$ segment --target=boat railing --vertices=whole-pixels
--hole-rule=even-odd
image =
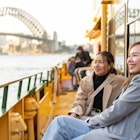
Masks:
[[[54,80],[53,83],[53,93],[52,102],[50,103],[56,103],[56,96],[60,95],[61,87],[60,88],[61,82],[63,77],[67,75],[66,71],[68,70],[66,70],[67,68],[65,60],[64,62],[60,63],[57,65],[53,67],[53,75],[52,79]]]
[[[25,140],[27,135],[28,138],[26,139],[31,140],[35,139],[40,140],[41,138],[41,130],[44,125],[45,124],[41,123],[42,117],[44,119],[50,115],[52,109],[53,111],[53,104],[55,104],[57,100],[57,96],[60,94],[60,90],[61,86],[60,86],[63,76],[65,76],[66,72],[66,64],[67,63],[63,62],[46,70],[46,72],[40,72],[17,79],[0,85],[0,105],[1,103],[0,110],[0,127],[1,131],[0,132],[1,138],[6,140],[19,139]],[[43,114],[44,110],[46,111],[44,118]],[[18,125],[19,119],[21,123],[21,124]],[[38,129],[35,133],[34,129]],[[33,128],[36,126],[38,128]]]
[[[4,114],[13,106],[19,101],[27,95],[30,94],[34,94],[37,89],[41,86],[43,86],[42,81],[42,77],[43,73],[41,72],[40,72],[27,76],[11,81],[0,85],[1,92],[3,89],[3,94],[1,98],[1,106],[0,117]],[[10,91],[14,93],[9,93]]]
[[[19,101],[27,95],[34,95],[37,90],[45,85],[48,86],[48,84],[52,82],[53,84],[53,94],[52,103],[55,103],[56,101],[56,97],[59,93],[59,88],[61,75],[60,70],[61,72],[62,65],[57,65],[47,70],[47,77],[41,77],[43,76],[43,72],[40,72],[27,76],[11,81],[0,85],[1,92],[3,88],[3,94],[1,98],[1,106],[0,117],[4,114],[13,106]],[[14,102],[12,102],[12,105],[8,105],[11,103],[7,102],[12,100],[8,100],[8,98],[10,95],[12,99],[12,95],[12,94],[9,93],[9,88],[14,84],[13,92],[18,92],[15,94],[17,95],[13,97],[14,98]],[[24,86],[24,81],[26,81],[26,83]],[[15,88],[17,90],[15,91],[14,90]],[[23,92],[24,90],[24,94]]]
[[[85,71],[87,76],[88,74],[93,72],[93,68],[90,66],[86,66],[88,67],[80,67],[75,69],[75,75],[77,83],[80,84],[81,78],[82,80],[81,72]]]

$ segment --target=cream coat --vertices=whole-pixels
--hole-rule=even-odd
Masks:
[[[73,113],[75,113],[81,117],[82,116],[87,116],[91,112],[94,101],[94,99],[89,103],[88,104],[86,103],[91,94],[94,92],[93,75],[93,73],[85,77],[81,80],[80,85],[76,94],[74,103],[72,108],[68,113],[68,114]],[[112,104],[113,100],[117,97],[119,93],[122,88],[121,88],[123,81],[124,83],[125,77],[121,75],[113,75],[115,74],[111,75],[111,80],[105,85],[103,95],[103,110],[105,109]]]

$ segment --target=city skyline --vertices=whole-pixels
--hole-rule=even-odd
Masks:
[[[28,0],[15,0],[9,1],[11,0],[6,0],[1,2],[1,6],[0,7],[6,7],[10,6],[11,7],[15,7],[23,10],[29,13],[30,14],[39,21],[42,26],[44,27],[48,34],[52,37],[54,32],[56,31],[58,35],[58,39],[59,41],[63,41],[65,40],[67,44],[79,44],[89,42],[87,38],[84,38],[84,34],[86,30],[89,26],[92,21],[92,16],[93,12],[92,5],[92,0],[70,0],[72,1],[64,0],[58,0],[60,1],[54,0],[50,0],[52,1],[46,0],[35,1],[31,0],[27,1]],[[27,28],[22,22],[17,19],[13,17],[9,17],[5,16],[4,17],[0,17],[1,24],[0,25],[0,31],[7,30],[15,30],[15,32],[30,32]]]

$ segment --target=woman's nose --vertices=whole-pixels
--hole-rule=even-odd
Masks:
[[[127,63],[128,63],[132,61],[132,57],[130,55],[127,59]]]

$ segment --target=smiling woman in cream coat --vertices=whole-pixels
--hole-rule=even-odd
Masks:
[[[120,91],[125,78],[124,76],[120,75],[115,75],[116,72],[114,68],[113,67],[114,63],[114,59],[112,54],[111,53],[106,51],[101,51],[103,52],[99,52],[94,59],[92,67],[93,67],[94,71],[93,73],[88,76],[85,77],[81,80],[80,85],[76,94],[74,103],[72,108],[68,113],[70,116],[83,119],[86,119],[86,116],[91,116],[94,114],[95,114],[100,111],[100,112],[112,104],[113,100],[117,97]],[[99,91],[95,97],[91,98],[92,93],[104,82],[105,82],[106,78],[108,81],[103,88]]]
[[[76,94],[75,100],[72,108],[69,112],[69,115],[74,114],[76,114],[77,117],[86,116],[90,115],[91,110],[92,111],[95,98],[91,100],[89,101],[91,102],[87,102],[88,98],[90,98],[90,96],[94,91],[94,87],[93,78],[95,74],[94,73],[90,75],[89,75],[82,79],[81,83],[78,90]],[[112,104],[113,100],[117,97],[120,91],[125,78],[122,76],[121,75],[109,74],[110,79],[109,81],[104,87],[102,101],[102,110],[100,109],[101,111],[103,110]],[[98,101],[98,98],[97,99]]]
[[[56,139],[63,140],[140,140],[140,42],[137,42],[131,46],[129,52],[129,56],[127,60],[130,76],[125,82],[124,87],[120,93],[120,94],[113,103],[112,105],[107,108],[102,112],[101,113],[96,115],[91,118],[86,122],[79,119],[76,119],[72,117],[64,116],[60,116],[55,118],[50,125],[46,132],[44,136],[44,140],[49,137],[49,140],[58,140]]]

